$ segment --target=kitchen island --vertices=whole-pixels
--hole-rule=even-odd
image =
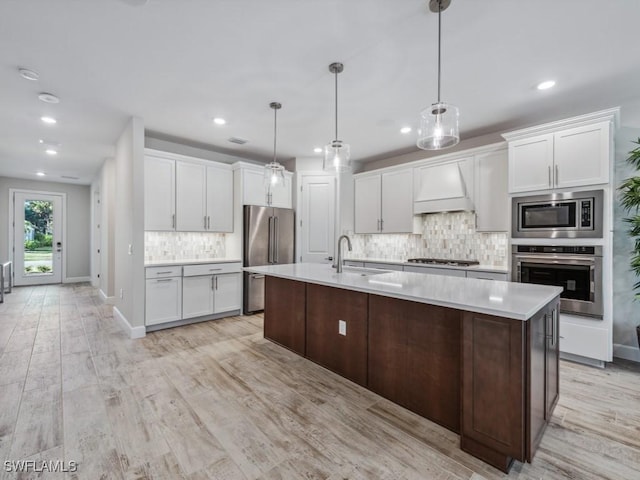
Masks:
[[[505,472],[509,471],[514,460],[531,462],[558,398],[558,307],[561,288],[555,287],[404,272],[384,272],[353,268],[337,273],[327,265],[305,263],[246,268],[251,272],[266,275],[264,327],[265,337],[459,434],[462,449]]]

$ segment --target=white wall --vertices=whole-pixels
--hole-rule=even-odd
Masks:
[[[130,327],[144,329],[144,289],[145,285],[144,274],[144,129],[142,119],[133,117],[128,123],[116,144],[115,165],[115,196],[110,204],[114,211],[114,279],[116,315],[124,317]]]
[[[114,303],[115,297],[115,200],[116,196],[115,191],[115,159],[108,159],[104,161],[99,173],[98,178],[94,181],[95,187],[100,193],[101,200],[100,219],[100,243],[101,247],[99,288],[103,296],[110,303]]]
[[[7,177],[0,177],[0,260],[11,259],[9,236],[11,232],[10,219],[10,200],[9,189],[18,189],[61,193],[65,193],[67,199],[65,224],[66,228],[67,238],[63,240],[65,248],[65,258],[66,280],[90,280],[90,228],[91,206],[90,187],[86,185],[80,185],[52,182],[18,179]]]
[[[620,206],[617,192],[615,192],[613,234],[613,333],[614,355],[632,360],[640,361],[640,352],[637,341],[635,327],[640,325],[639,304],[635,297],[640,290],[634,290],[633,285],[640,280],[630,269],[631,253],[634,247],[634,241],[627,233],[629,226],[624,222],[624,218],[630,216]],[[615,150],[615,168],[614,187],[618,186],[625,179],[631,176],[640,175],[640,172],[634,170],[626,161],[629,152],[638,146],[630,142],[640,139],[640,128],[631,128],[627,127],[619,129],[616,133]]]

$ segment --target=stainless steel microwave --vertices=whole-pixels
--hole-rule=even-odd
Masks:
[[[603,190],[570,192],[522,197],[516,197],[512,199],[512,237],[519,238],[602,238],[603,232]]]

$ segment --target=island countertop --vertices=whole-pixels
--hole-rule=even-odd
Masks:
[[[538,311],[562,292],[560,287],[479,279],[405,272],[372,273],[372,270],[345,267],[343,272],[339,274],[328,264],[298,263],[255,267],[244,267],[245,271],[277,277],[401,299],[525,321],[529,319]]]

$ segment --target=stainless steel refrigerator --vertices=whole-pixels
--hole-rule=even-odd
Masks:
[[[243,262],[244,266],[260,266],[276,264],[286,264],[295,262],[294,251],[294,211],[290,209],[244,205],[244,229]],[[252,313],[264,309],[264,275],[244,272],[243,285],[243,307],[244,313]]]

